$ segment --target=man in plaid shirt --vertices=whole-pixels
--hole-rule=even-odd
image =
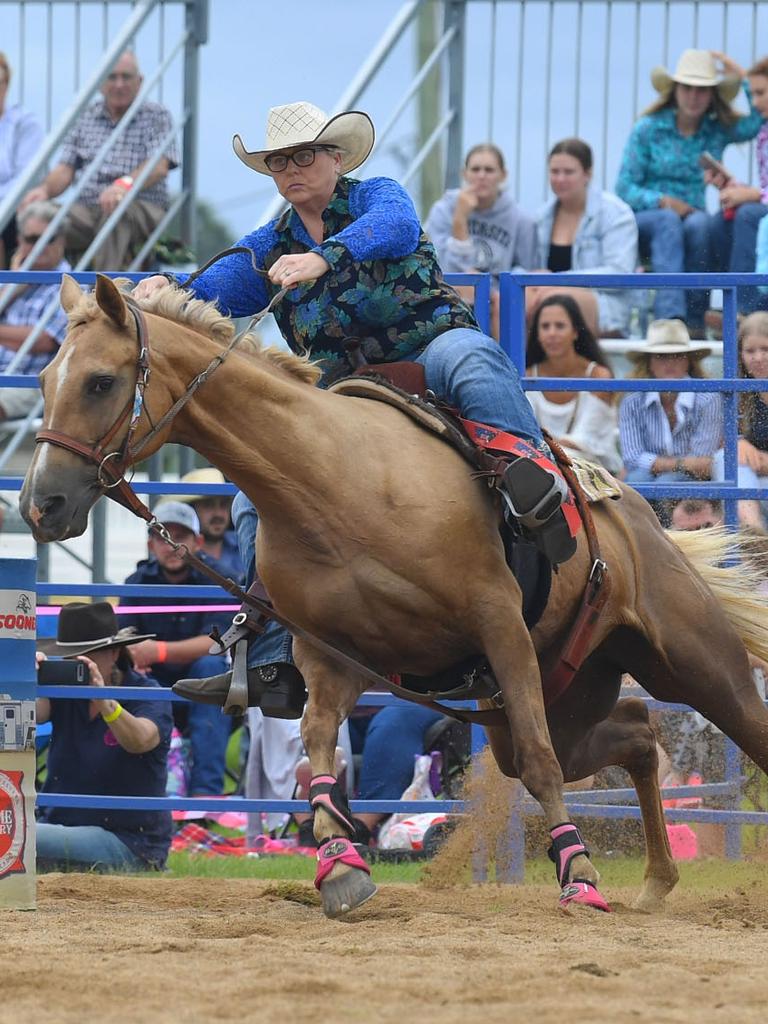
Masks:
[[[172,127],[171,116],[167,109],[158,103],[148,101],[141,104],[128,127],[109,149],[96,173],[86,184],[70,211],[66,245],[67,251],[84,252],[108,217],[127,197],[144,165],[155,159],[157,149]],[[142,81],[135,54],[124,52],[100,88],[104,98],[87,109],[70,130],[63,143],[60,160],[41,184],[27,193],[20,204],[22,208],[32,201],[51,198],[62,193],[93,160],[99,149],[109,137],[138,94]],[[173,137],[166,145],[140,192],[127,207],[110,235],[100,246],[90,263],[95,270],[124,270],[160,221],[169,204],[166,178],[169,171],[179,165],[178,144]]]
[[[59,281],[49,284],[26,284],[5,286],[13,290],[13,298],[0,316],[0,384],[4,372],[51,302],[57,303],[55,311],[21,362],[12,372],[16,374],[38,374],[53,357],[64,338],[67,326],[66,316],[58,303]],[[26,257],[58,211],[57,205],[49,201],[39,201],[29,205],[18,214],[18,247],[11,262],[11,269],[16,269]],[[40,397],[39,389],[0,388],[0,421],[26,416]],[[52,271],[65,272],[71,269],[64,257],[64,241],[61,232],[51,239],[30,269],[37,271]]]

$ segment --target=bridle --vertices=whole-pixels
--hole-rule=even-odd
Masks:
[[[39,430],[35,436],[35,444],[48,443],[74,453],[97,467],[97,482],[103,493],[149,523],[154,523],[152,513],[131,488],[131,481],[125,477],[126,471],[134,466],[140,454],[167,424],[171,422],[197,391],[224,362],[237,346],[286,294],[287,289],[283,288],[276,293],[267,306],[252,317],[244,329],[236,333],[225,350],[214,357],[205,369],[191,381],[182,395],[154,425],[145,406],[145,393],[151,375],[149,333],[143,310],[126,294],[123,298],[135,321],[139,349],[133,394],[106,433],[94,444],[90,446],[61,431],[46,429]],[[134,440],[142,414],[146,414],[151,428],[140,440]],[[127,420],[128,428],[121,445],[112,451],[109,447],[120,432]],[[217,255],[216,260],[233,252],[250,250],[234,248]],[[193,276],[203,272],[215,259],[211,260]]]
[[[125,472],[134,465],[139,452],[157,431],[155,425],[138,446],[134,446],[134,439],[138,425],[145,408],[144,401],[145,391],[150,378],[150,358],[149,335],[143,310],[128,300],[127,305],[134,317],[139,345],[134,393],[105,434],[94,444],[90,446],[61,431],[46,429],[39,430],[35,436],[35,444],[49,443],[76,454],[97,467],[97,481],[104,494],[146,519],[141,509],[146,507],[131,488],[130,481],[125,479]],[[128,421],[128,429],[120,447],[110,451],[109,447],[124,425]]]

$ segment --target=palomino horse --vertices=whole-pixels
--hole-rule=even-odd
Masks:
[[[655,698],[692,705],[729,736],[763,769],[768,771],[768,714],[753,684],[746,649],[768,659],[766,607],[755,598],[752,578],[717,567],[725,542],[709,534],[666,534],[641,496],[625,487],[619,500],[594,505],[595,526],[612,581],[611,593],[582,666],[567,692],[545,712],[540,669],[553,665],[579,605],[591,565],[583,532],[577,552],[555,575],[547,609],[531,633],[523,622],[520,590],[505,561],[497,502],[453,449],[386,404],[327,392],[314,386],[319,373],[306,359],[249,344],[247,352],[236,349],[191,401],[154,436],[142,458],[169,441],[191,446],[217,466],[253,499],[261,518],[256,551],[259,571],[277,610],[308,633],[356,654],[359,661],[384,673],[428,675],[485,652],[504,698],[507,722],[487,730],[501,772],[520,779],[543,809],[555,844],[568,818],[561,787],[611,764],[626,767],[638,792],[647,842],[647,869],[638,902],[642,908],[657,907],[678,879],[666,837],[658,785],[655,739],[641,700],[618,700],[621,674],[629,671]],[[120,410],[131,408],[137,373],[137,327],[120,290],[102,276],[91,296],[65,277],[60,294],[70,325],[60,352],[40,376],[45,402],[44,428],[93,446],[110,433]],[[233,326],[212,307],[169,287],[143,303],[149,333],[151,370],[137,439],[146,434],[183,395],[189,383],[233,337]],[[34,454],[21,495],[21,509],[38,542],[80,535],[103,488],[93,462],[44,440]],[[337,730],[366,686],[365,677],[298,639],[293,652],[310,694],[301,729],[314,776],[332,777]],[[326,913],[333,916],[358,905],[375,891],[363,867],[343,856],[328,863],[320,888]],[[559,881],[584,880],[599,907],[598,876],[576,832],[560,862]],[[332,816],[320,805],[315,814],[315,835],[323,848],[349,846]],[[128,429],[127,419],[105,447],[118,452]]]

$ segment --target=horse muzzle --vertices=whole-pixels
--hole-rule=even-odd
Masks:
[[[64,493],[37,494],[25,483],[20,496],[19,507],[22,516],[29,526],[37,543],[47,543],[81,535],[87,527],[87,508],[77,505],[73,506],[71,499]]]

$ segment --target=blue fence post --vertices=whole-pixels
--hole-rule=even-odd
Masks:
[[[0,559],[0,663],[2,670],[0,685],[0,909],[35,909],[35,768],[35,704],[36,682],[35,657],[36,629],[36,559]]]
[[[484,836],[478,834],[474,837],[476,844],[472,852],[472,880],[479,883],[487,881],[488,873],[489,854],[487,842]],[[481,755],[486,746],[485,732],[480,725],[472,724],[471,731],[472,775],[476,791],[479,787],[478,780],[482,778],[482,767],[480,761]]]

